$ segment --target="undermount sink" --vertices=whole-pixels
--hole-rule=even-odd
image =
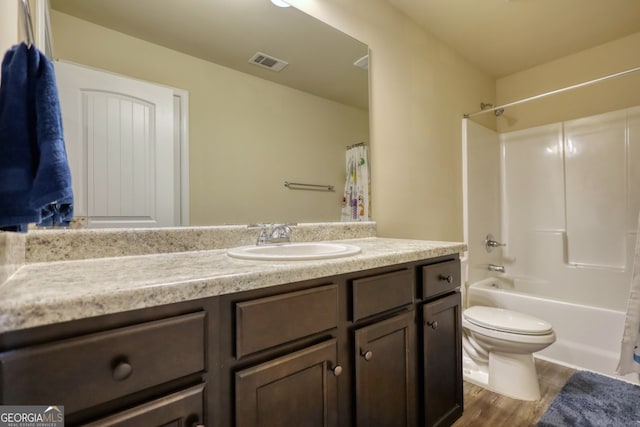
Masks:
[[[315,242],[302,242],[300,243],[291,243],[255,246],[247,246],[234,248],[227,250],[227,254],[232,257],[251,260],[290,261],[327,259],[351,256],[361,252],[361,248],[352,245],[339,243]]]

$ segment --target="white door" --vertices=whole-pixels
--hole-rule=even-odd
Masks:
[[[87,216],[87,227],[136,227],[173,226],[179,224],[175,208],[180,200],[176,166],[174,159],[174,134],[173,89],[122,76],[57,60],[55,65],[65,136],[73,183],[76,216]]]

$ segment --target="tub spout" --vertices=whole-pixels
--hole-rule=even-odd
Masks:
[[[505,273],[505,267],[500,265],[490,264],[488,264],[488,270],[491,271],[496,272]]]

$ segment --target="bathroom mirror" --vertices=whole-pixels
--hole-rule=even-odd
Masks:
[[[51,0],[52,31],[56,58],[188,91],[189,101],[189,189],[190,225],[212,225],[266,222],[319,222],[339,220],[345,173],[345,151],[347,146],[369,140],[368,85],[368,46],[292,7],[277,8],[268,0],[126,0]],[[249,63],[256,53],[289,63],[279,72]],[[335,186],[335,191],[289,189],[284,186],[284,181]]]

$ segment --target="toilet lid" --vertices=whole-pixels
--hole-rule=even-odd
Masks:
[[[526,314],[499,308],[480,306],[472,306],[464,311],[463,315],[468,322],[486,328],[505,332],[530,335],[543,335],[552,332],[552,325],[545,321]]]

